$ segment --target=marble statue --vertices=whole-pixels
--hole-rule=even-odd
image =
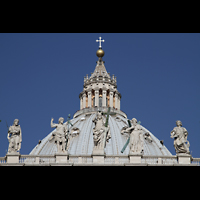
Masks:
[[[19,151],[21,148],[22,137],[22,133],[21,128],[19,124],[19,120],[17,119],[15,119],[13,125],[9,127],[8,132],[8,133],[7,137],[9,142],[8,153],[10,153],[19,152]]]
[[[109,125],[105,126],[105,121],[103,120],[103,116],[102,112],[97,112],[96,116],[92,120],[95,125],[95,127],[93,129],[93,138],[94,144],[93,153],[104,153],[104,149],[106,144],[109,140],[111,138]]]
[[[60,117],[58,121],[59,123],[57,124],[53,123],[54,119],[52,117],[51,122],[51,126],[52,128],[56,128],[55,132],[52,133],[52,138],[51,136],[50,140],[54,140],[54,141],[57,145],[57,152],[59,153],[66,152],[66,143],[67,131],[67,127],[63,124],[64,120],[64,118]]]
[[[179,153],[183,153],[190,154],[189,149],[190,144],[188,140],[187,139],[188,134],[187,130],[183,127],[182,126],[182,122],[179,120],[177,120],[176,123],[177,127],[173,127],[175,128],[171,131],[171,138],[174,138],[174,144],[175,150],[177,154]]]
[[[141,127],[140,124],[137,124],[137,119],[133,118],[131,121],[131,127],[126,127],[122,130],[122,134],[126,133],[130,134],[130,140],[129,144],[130,150],[129,154],[142,153],[143,153],[143,132]]]

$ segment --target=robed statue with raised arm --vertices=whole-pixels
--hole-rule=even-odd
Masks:
[[[58,153],[62,153],[66,152],[66,142],[67,132],[67,128],[65,124],[63,124],[64,122],[64,118],[62,117],[60,117],[58,121],[59,123],[57,124],[52,122],[54,121],[53,117],[51,120],[51,126],[52,128],[56,128],[55,132],[52,133],[52,138],[51,136],[50,141],[54,140],[54,141],[57,145],[57,151]]]

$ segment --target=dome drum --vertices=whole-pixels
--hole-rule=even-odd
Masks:
[[[82,91],[79,95],[80,103],[80,110],[85,108],[98,107],[109,107],[114,108],[118,110],[120,110],[120,105],[121,95],[117,90],[111,89],[107,89],[106,87],[100,88],[101,87],[96,87],[93,89],[90,88],[90,89]]]

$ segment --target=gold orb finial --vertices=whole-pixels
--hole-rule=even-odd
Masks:
[[[100,48],[99,48],[96,53],[97,56],[102,58],[104,55],[104,51]]]

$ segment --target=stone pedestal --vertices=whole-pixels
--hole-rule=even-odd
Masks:
[[[78,163],[83,163],[83,161],[82,156],[79,156],[78,159]]]
[[[104,149],[93,149],[92,155],[105,155],[105,153]]]
[[[93,155],[93,163],[96,164],[94,163],[99,164],[104,164],[104,159],[105,155]]]
[[[178,163],[181,164],[191,164],[191,155],[190,154],[180,153],[181,154],[177,154],[178,159]]]
[[[94,149],[92,155],[93,159],[93,163],[104,164],[104,158],[105,156],[104,149]]]
[[[130,163],[137,163],[135,164],[141,163],[141,158],[143,154],[139,153],[133,153],[128,155],[129,157]]]
[[[68,153],[56,153],[55,155],[56,159],[56,163],[67,163]]]
[[[10,163],[19,163],[19,161],[20,153],[18,152],[12,152],[14,153],[10,153],[6,154],[6,159],[7,161],[5,162]]]

